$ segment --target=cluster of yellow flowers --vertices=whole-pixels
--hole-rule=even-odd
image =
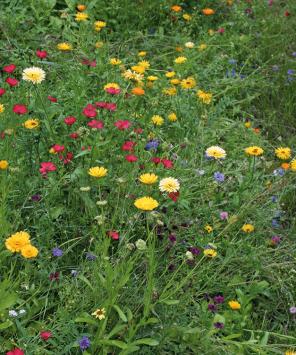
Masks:
[[[6,248],[13,253],[21,253],[22,256],[27,259],[36,257],[38,254],[38,249],[31,244],[30,237],[29,233],[22,231],[21,231],[12,235],[6,239],[5,244]]]

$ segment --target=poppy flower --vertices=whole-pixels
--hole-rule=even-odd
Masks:
[[[48,96],[48,100],[55,103],[58,101],[57,98],[50,96]]]
[[[118,120],[118,121],[114,123],[114,127],[115,125],[119,130],[123,130],[128,129],[131,125],[131,123],[127,120]]]
[[[125,161],[126,160],[129,162],[135,162],[139,159],[134,155],[130,154],[131,155],[126,155],[125,157]]]
[[[83,115],[90,118],[95,117],[96,117],[97,114],[95,106],[91,105],[93,104],[89,104],[83,109],[82,113]]]
[[[50,162],[43,162],[39,165],[41,165],[40,170],[39,168],[40,173],[44,176],[49,172],[55,171],[56,169],[56,167],[54,163]]]
[[[21,104],[15,104],[13,107],[13,112],[20,115],[25,114],[28,112],[27,107],[25,105]]]
[[[17,79],[11,77],[8,77],[5,81],[6,83],[12,87],[16,86],[20,83],[19,82]]]
[[[126,151],[133,151],[133,147],[137,144],[135,142],[131,141],[128,141],[124,142],[121,148],[121,150]]]
[[[152,159],[151,157],[151,161],[157,165],[161,163],[161,158],[157,157],[153,157]]]
[[[19,348],[16,348],[6,353],[6,355],[24,355],[24,351],[23,350]]]
[[[56,145],[53,145],[51,149],[55,152],[53,153],[59,153],[64,151],[65,147],[62,145],[54,144]]]
[[[16,65],[12,64],[10,64],[8,65],[3,67],[3,71],[7,73],[13,73],[16,68]]]
[[[107,235],[114,240],[118,240],[119,238],[119,233],[116,231],[109,231],[108,230]]]
[[[46,341],[50,338],[52,337],[52,333],[49,331],[41,331],[40,334],[40,338],[45,341]]]
[[[97,120],[93,120],[89,121],[87,125],[92,128],[95,129],[101,129],[105,126],[104,125],[103,121]]]
[[[67,116],[64,120],[64,122],[65,124],[70,126],[72,125],[76,122],[76,118],[73,116]]]
[[[161,159],[161,163],[163,164],[164,168],[169,169],[173,168],[173,162],[171,160],[165,159]]]
[[[6,90],[4,88],[0,88],[0,97],[5,94]]]
[[[180,193],[178,192],[172,192],[168,194],[168,197],[175,202],[178,200]]]
[[[43,59],[47,57],[48,55],[47,51],[44,50],[44,51],[37,49],[36,52],[37,57],[40,57],[38,58]]]

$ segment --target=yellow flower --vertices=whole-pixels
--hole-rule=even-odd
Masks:
[[[139,62],[138,61],[138,65],[144,67],[146,69],[147,69],[151,66],[150,65],[149,61],[144,60]]]
[[[88,170],[88,174],[93,177],[98,178],[99,178],[103,177],[107,175],[108,170],[103,167],[95,166],[97,167],[93,167]]]
[[[30,130],[38,127],[39,125],[40,124],[38,119],[29,119],[25,121],[24,124],[23,124],[26,129],[30,129]]]
[[[234,300],[232,300],[228,302],[229,307],[233,310],[237,310],[241,309],[241,305],[238,301]]]
[[[198,46],[198,50],[201,51],[205,50],[207,47],[207,45],[203,43],[204,44],[201,44]]]
[[[95,43],[95,47],[98,48],[100,48],[104,46],[104,43],[102,41],[98,41]]]
[[[162,192],[169,192],[167,193],[175,192],[179,191],[180,187],[180,184],[178,180],[174,178],[170,177],[166,178],[164,178],[160,180],[159,185],[159,190]]]
[[[158,176],[153,173],[144,173],[146,174],[143,174],[139,177],[139,181],[143,183],[144,184],[150,185],[155,183],[158,179]]]
[[[192,77],[187,77],[187,78],[182,80],[181,83],[181,87],[184,89],[191,89],[195,87],[196,86],[196,82],[194,78]]]
[[[290,163],[290,168],[292,171],[296,171],[296,159],[293,159]]]
[[[158,80],[158,77],[156,76],[151,76],[153,75],[149,76],[148,75],[147,80],[152,82]]]
[[[215,33],[216,32],[212,29],[209,29],[208,32],[210,36],[213,36]]]
[[[244,125],[245,125],[246,128],[250,128],[252,124],[251,121],[247,120],[249,121],[246,121]]]
[[[170,82],[172,85],[179,85],[181,81],[179,79],[175,78],[173,79],[171,79]]]
[[[76,12],[75,20],[78,22],[86,21],[88,19],[89,15],[86,13],[82,12],[78,12],[77,14]]]
[[[296,355],[296,351],[291,350],[287,350],[285,353],[285,355]]]
[[[145,51],[140,51],[139,53],[138,51],[138,56],[141,57],[145,57],[147,54],[147,52]]]
[[[96,32],[97,30],[97,32],[101,31],[102,28],[106,27],[106,22],[102,21],[96,21],[94,24],[94,28]]]
[[[154,125],[159,126],[161,126],[163,124],[164,120],[161,116],[157,115],[153,115],[155,116],[152,116],[151,121],[152,121]]]
[[[43,69],[36,67],[31,67],[23,70],[22,77],[23,80],[32,82],[34,84],[40,84],[45,78],[45,72]]]
[[[185,47],[190,49],[194,48],[195,44],[192,42],[186,42],[185,45]]]
[[[285,160],[290,158],[291,156],[291,149],[288,147],[280,147],[275,149],[275,155],[280,159]]]
[[[114,65],[119,65],[123,62],[119,59],[117,58],[111,58],[109,62],[111,63],[109,64],[116,66]]]
[[[12,235],[8,238],[6,239],[5,244],[6,248],[10,251],[14,253],[15,252],[20,252],[22,248],[26,246],[28,244],[30,244],[30,236],[27,232],[21,231]]]
[[[104,90],[108,89],[109,88],[119,89],[121,87],[116,83],[108,83],[104,86]]]
[[[173,61],[177,64],[182,64],[186,62],[187,60],[187,58],[183,56],[180,56],[178,57]]]
[[[264,151],[263,150],[261,147],[255,146],[251,146],[246,148],[245,149],[245,153],[248,155],[254,156],[258,156],[262,155]]]
[[[183,50],[184,49],[180,46],[178,46],[174,49],[178,52],[182,52]]]
[[[169,121],[173,122],[177,121],[177,115],[176,114],[172,112],[172,114],[171,112],[168,116]]]
[[[162,90],[163,94],[170,96],[173,96],[177,94],[177,89],[174,87],[168,87],[170,88],[166,88]]]
[[[136,66],[132,66],[131,69],[137,73],[142,74],[146,71],[146,68],[144,66],[138,65],[134,65]]]
[[[250,233],[254,231],[255,228],[254,227],[252,224],[244,224],[242,227],[242,231],[246,233]]]
[[[94,316],[100,320],[101,320],[105,319],[105,315],[106,313],[105,308],[103,308],[95,310],[92,314]]]
[[[211,248],[209,249],[205,249],[203,253],[204,253],[204,255],[208,257],[213,258],[217,256],[217,251],[215,249],[211,249]]]
[[[188,14],[183,14],[183,16],[182,16],[184,20],[189,21],[192,19],[192,16]]]
[[[159,204],[156,200],[151,197],[143,197],[135,200],[134,204],[136,208],[146,211],[150,211],[158,207],[159,205]]]
[[[21,248],[21,255],[25,258],[27,259],[36,257],[38,254],[38,249],[32,245],[30,244],[28,244]]]
[[[213,230],[213,229],[210,225],[206,225],[204,228],[207,233],[211,233]]]
[[[168,71],[170,72],[166,72],[165,75],[167,78],[171,78],[175,76],[177,74],[173,71]]]
[[[2,104],[0,104],[0,113],[3,113],[5,110],[5,106]]]
[[[6,170],[8,168],[9,164],[6,160],[0,160],[0,170]]]
[[[200,100],[204,103],[206,104],[210,104],[212,100],[212,94],[201,90],[198,90],[197,95]]]
[[[62,51],[68,51],[72,50],[72,45],[68,43],[64,42],[63,43],[59,43],[57,46],[57,50],[58,49]]]
[[[226,157],[226,153],[225,150],[218,146],[212,146],[206,149],[206,156],[211,158],[218,159],[224,159]]]

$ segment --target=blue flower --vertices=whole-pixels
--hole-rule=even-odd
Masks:
[[[83,336],[78,342],[81,350],[85,350],[89,348],[91,343],[90,342],[89,338],[87,336]]]
[[[225,178],[224,174],[219,172],[215,172],[214,175],[214,179],[218,182],[224,182]]]
[[[159,145],[159,141],[157,140],[152,140],[148,142],[145,147],[145,150],[149,150],[148,151],[153,149],[156,150],[157,150],[157,149]]]
[[[56,257],[61,257],[63,255],[63,251],[60,249],[56,247],[52,249],[52,255]]]

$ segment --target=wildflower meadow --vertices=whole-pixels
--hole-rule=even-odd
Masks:
[[[0,303],[0,354],[9,355],[141,354],[247,355],[296,354],[296,109],[296,0],[107,0],[0,0]]]

